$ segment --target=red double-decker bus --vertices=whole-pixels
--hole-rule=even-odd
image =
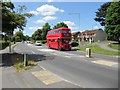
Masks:
[[[60,28],[48,31],[46,38],[47,40],[47,46],[50,48],[58,49],[59,50],[71,50],[71,45],[69,43],[71,40],[71,30],[68,28],[63,27],[61,28]]]

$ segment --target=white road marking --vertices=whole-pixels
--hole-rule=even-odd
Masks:
[[[29,45],[33,45],[31,44],[26,44]]]
[[[63,78],[63,77],[60,76],[54,73],[53,74],[57,76],[64,81],[72,84],[76,86],[78,86],[82,88],[86,88],[84,87],[83,86],[76,83]],[[50,72],[50,71],[46,69],[42,66],[39,66],[43,68],[43,70],[45,70],[46,72],[46,70]],[[52,73],[52,72],[51,71],[51,73]]]
[[[96,64],[104,65],[109,66],[118,65],[118,63],[116,62],[109,61],[101,60],[98,60],[94,61],[90,61]]]
[[[47,70],[45,68],[38,64],[40,68],[42,68],[43,70]]]
[[[32,51],[33,54],[36,54],[34,53],[36,52]]]
[[[65,57],[69,58],[74,57],[84,57],[86,56],[72,54],[66,52],[56,51],[58,50],[46,49],[36,49],[43,52],[53,52],[49,54],[57,55]],[[63,56],[63,54],[64,54],[64,55]],[[65,55],[66,55],[67,56],[65,56]]]
[[[71,56],[70,56],[66,56],[64,57],[71,58]]]
[[[52,52],[56,50],[46,49],[36,49],[43,52]]]
[[[59,54],[53,53],[51,54],[56,55],[57,55]]]

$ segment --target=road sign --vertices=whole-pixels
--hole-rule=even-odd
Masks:
[[[13,33],[13,31],[11,31],[7,32],[8,35],[12,35]]]

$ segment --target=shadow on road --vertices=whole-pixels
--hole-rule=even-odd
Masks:
[[[0,54],[1,57],[0,57],[2,61],[0,63],[0,67],[9,67],[14,65],[14,63],[18,60],[22,60],[20,59],[24,60],[23,54],[13,53],[9,54],[11,53],[6,53],[4,54]],[[34,60],[38,62],[40,61],[47,60],[52,60],[55,58],[52,56],[47,56],[39,54],[28,54],[27,56],[27,60]]]
[[[49,60],[53,60],[55,58],[52,56],[48,56],[37,54],[29,54],[28,56],[28,60],[34,60],[38,61]]]

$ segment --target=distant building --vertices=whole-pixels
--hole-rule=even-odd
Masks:
[[[101,29],[98,29],[94,30],[88,30],[81,32],[77,33],[79,32],[77,32],[73,34],[72,35],[73,39],[78,38],[79,38],[80,41],[92,42],[97,41],[103,41],[107,39],[107,34]]]
[[[81,32],[75,32],[73,33],[72,34],[72,40],[73,40],[77,39],[79,35]]]

